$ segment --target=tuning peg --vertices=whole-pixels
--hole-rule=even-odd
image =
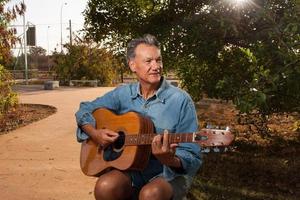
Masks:
[[[215,147],[211,148],[207,147],[203,147],[202,149],[201,147],[201,152],[204,153],[211,153],[209,152],[218,153],[224,153],[228,151],[229,149],[226,147]]]
[[[210,148],[202,148],[201,151],[203,153],[209,153],[211,151]]]
[[[220,149],[218,147],[214,147],[213,150],[213,152],[218,153],[220,152]]]

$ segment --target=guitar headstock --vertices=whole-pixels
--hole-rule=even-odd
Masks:
[[[218,129],[211,129],[206,128],[202,129],[200,131],[195,133],[194,138],[195,142],[197,142],[202,148],[213,147],[224,147],[228,146],[232,143],[234,139],[234,135],[229,131],[229,128],[225,129],[226,130]]]

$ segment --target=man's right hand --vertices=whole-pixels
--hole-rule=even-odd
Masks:
[[[119,134],[111,130],[107,129],[95,129],[92,125],[88,124],[86,124],[81,127],[85,133],[87,133],[92,139],[95,142],[104,148],[106,147],[115,141],[116,141],[119,135]]]

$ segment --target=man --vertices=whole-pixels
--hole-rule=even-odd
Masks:
[[[165,200],[174,199],[184,199],[193,178],[201,164],[200,151],[200,146],[191,143],[169,144],[168,140],[169,134],[176,133],[196,132],[198,128],[197,118],[194,105],[189,95],[180,89],[169,84],[162,75],[162,70],[163,66],[159,43],[153,35],[146,35],[142,38],[133,39],[128,45],[127,52],[127,60],[131,71],[137,75],[138,83],[129,84],[118,87],[105,95],[91,102],[82,102],[79,110],[76,115],[78,125],[77,136],[78,141],[80,142],[90,138],[103,147],[107,147],[118,138],[118,133],[107,129],[95,129],[95,120],[92,113],[95,109],[103,107],[108,109],[117,114],[122,114],[132,111],[136,112],[151,119],[157,134],[154,138],[151,145],[152,152],[147,167],[142,171],[129,170],[123,171],[114,169],[100,176],[95,186],[94,194],[96,199],[103,200],[134,199],[136,195],[141,200],[150,200],[161,199]]]

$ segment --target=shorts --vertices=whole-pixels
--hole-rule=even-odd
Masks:
[[[187,178],[183,176],[178,176],[173,179],[174,180],[169,181],[173,189],[173,196],[172,200],[186,200],[186,195],[188,192],[190,184],[188,184]],[[142,187],[149,182],[154,179],[161,176],[160,175],[160,174],[151,178],[144,177],[140,172],[134,171],[130,171],[126,173],[131,177],[132,183],[132,185],[134,189],[134,198],[132,199],[138,199],[138,194]]]
[[[172,185],[173,191],[173,196],[172,200],[187,200],[186,195],[188,192],[190,187],[189,186],[187,179],[183,176],[179,176],[170,181],[168,182]]]

